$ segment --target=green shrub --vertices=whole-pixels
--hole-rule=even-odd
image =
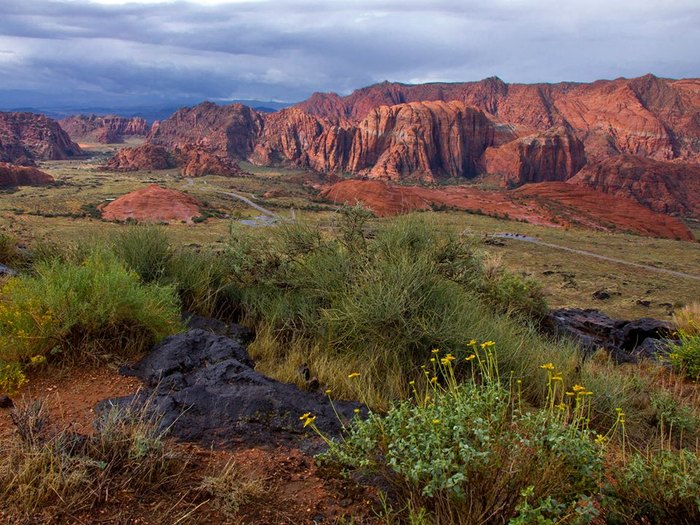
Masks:
[[[615,481],[607,486],[605,505],[611,523],[671,523],[683,525],[700,523],[700,456],[695,452],[683,449],[679,451],[660,450],[650,454],[635,453],[625,465],[617,466],[614,473]]]
[[[601,447],[590,438],[583,415],[572,408],[573,419],[563,418],[560,408],[524,412],[520,409],[517,393],[512,394],[500,385],[494,354],[487,347],[472,361],[479,363],[481,381],[458,383],[456,373],[465,363],[449,354],[441,359],[442,365],[426,369],[426,388],[418,388],[413,381],[414,399],[396,404],[383,416],[372,412],[366,420],[355,419],[344,439],[333,443],[322,459],[337,463],[351,472],[380,477],[395,488],[415,508],[429,509],[435,523],[506,523],[511,518],[525,519],[526,514],[536,512],[527,502],[533,499],[541,516],[545,510],[560,523],[583,499],[592,497],[597,491],[603,464]]]
[[[671,351],[669,355],[669,359],[673,366],[684,373],[690,378],[694,380],[700,379],[700,334],[692,334],[682,330],[678,332],[680,343],[671,345]]]
[[[53,355],[59,353],[80,357],[95,356],[100,354],[131,355],[144,351],[159,339],[179,329],[179,305],[172,287],[152,284],[143,286],[135,273],[129,271],[108,251],[97,249],[81,263],[55,260],[37,265],[34,276],[22,276],[9,280],[0,290],[0,359],[7,362],[28,360],[33,357]]]
[[[112,248],[117,257],[130,269],[137,273],[143,282],[158,282],[165,276],[172,254],[169,240],[166,232],[162,226],[150,225],[135,225],[127,227],[113,238]]]

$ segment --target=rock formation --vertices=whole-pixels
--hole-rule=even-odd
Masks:
[[[612,195],[629,197],[654,210],[666,214],[688,216],[700,218],[700,165],[661,161],[629,155],[621,155],[588,165],[567,182],[596,189]]]
[[[417,210],[452,208],[519,220],[555,227],[582,225],[592,229],[605,231],[616,230],[633,232],[643,235],[675,239],[692,240],[693,234],[677,219],[656,213],[629,199],[622,197],[613,197],[597,191],[561,182],[551,182],[526,185],[516,190],[506,191],[484,191],[471,186],[452,186],[437,188],[391,184],[384,181],[362,180],[345,180],[324,188],[320,194],[321,198],[339,204],[351,204],[362,203],[380,216],[392,215]]]
[[[61,128],[56,121],[44,116],[30,113],[14,113],[0,112],[0,162],[8,162],[12,164],[34,166],[37,160],[63,160],[73,157],[82,153],[78,145],[71,141],[68,135]]]
[[[36,186],[49,184],[54,182],[54,178],[50,175],[33,167],[15,166],[5,163],[0,163],[0,187],[27,186]]]
[[[136,117],[129,118],[112,115],[103,116],[90,115],[74,115],[58,121],[63,130],[67,132],[71,139],[77,142],[121,143],[126,136],[145,136],[150,132],[150,127],[144,118]]]
[[[180,109],[169,118],[162,121],[154,127],[148,137],[149,142],[167,147],[170,150],[187,145],[193,145],[222,157],[229,157],[235,159],[246,158],[253,151],[255,140],[263,126],[263,117],[251,108],[240,104],[221,106],[208,102],[193,107]]]
[[[596,310],[563,308],[552,310],[545,319],[543,326],[556,336],[572,338],[588,356],[598,349],[606,349],[617,362],[635,362],[642,358],[655,358],[660,353],[664,353],[664,347],[672,336],[673,328],[670,323],[650,318],[631,320],[613,319]]]
[[[242,173],[240,167],[233,161],[229,159],[192,145],[185,145],[175,149],[174,155],[176,164],[180,166],[182,176],[189,177],[197,177],[205,175],[236,176]]]
[[[192,219],[201,215],[200,211],[201,203],[190,195],[174,190],[161,187],[157,185],[151,185],[145,188],[137,190],[122,196],[103,207],[102,212],[102,217],[107,220],[125,221],[131,219],[141,222],[158,222],[181,221],[191,223]]]
[[[116,171],[140,171],[166,169],[175,167],[175,161],[170,153],[164,147],[147,143],[142,144],[144,145],[132,148],[123,148],[117,151],[115,155],[109,159],[106,165],[106,169]]]
[[[102,411],[111,405],[144,406],[154,413],[163,428],[170,428],[171,434],[183,440],[201,442],[207,445],[227,446],[243,442],[261,444],[279,443],[296,444],[308,443],[309,429],[304,429],[300,416],[306,413],[314,413],[316,426],[326,435],[337,436],[341,430],[340,416],[347,422],[355,417],[354,409],[361,406],[352,402],[334,401],[335,409],[322,393],[303,391],[294,385],[281,383],[257,373],[245,349],[239,341],[199,329],[192,330],[166,338],[148,355],[123,373],[137,377],[145,383],[145,390],[131,397],[114,400],[102,404]]]
[[[518,186],[525,183],[552,181],[565,181],[574,175],[585,165],[586,161],[583,143],[566,128],[558,128],[516,139],[496,148],[488,148],[483,157],[483,167],[486,173],[499,175],[504,186]]]
[[[517,127],[522,135],[548,131],[551,127],[567,126],[584,142],[589,160],[598,160],[614,154],[625,153],[650,157],[661,160],[679,159],[700,163],[700,79],[669,80],[648,75],[639,78],[596,81],[589,84],[570,83],[548,84],[507,84],[495,77],[476,82],[443,84],[439,83],[412,85],[385,82],[357,90],[347,97],[330,94],[316,94],[296,107],[307,113],[335,122],[359,122],[377,107],[419,101],[459,101],[478,107],[501,121]]]
[[[266,118],[264,130],[250,160],[260,164],[284,162],[325,172],[348,172],[371,177],[391,180],[418,179],[430,181],[440,177],[467,177],[476,175],[479,168],[479,159],[487,147],[502,144],[516,137],[511,129],[491,119],[482,111],[459,102],[442,102],[438,101],[383,106],[372,110],[368,116],[356,125],[332,123],[308,114],[297,108],[283,110]]]

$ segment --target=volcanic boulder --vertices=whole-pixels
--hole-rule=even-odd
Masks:
[[[129,118],[112,115],[100,116],[94,115],[77,115],[68,117],[59,121],[60,126],[68,133],[72,140],[82,142],[121,143],[126,136],[145,136],[150,132],[150,127],[144,118],[136,117]]]
[[[138,171],[167,169],[175,167],[175,161],[165,147],[146,143],[140,146],[132,148],[122,148],[107,162],[106,169],[116,171]]]
[[[0,163],[0,187],[27,186],[37,186],[49,184],[56,181],[52,176],[33,167],[19,166],[15,166],[5,163]]]
[[[208,446],[233,445],[242,442],[266,445],[281,441],[303,443],[305,431],[300,416],[310,412],[316,417],[314,424],[327,435],[334,436],[340,435],[341,423],[326,395],[319,393],[306,392],[293,385],[280,383],[256,372],[245,348],[239,341],[199,329],[192,330],[166,338],[148,355],[132,367],[124,370],[125,374],[137,377],[145,383],[146,389],[137,395],[104,403],[100,408],[105,411],[110,405],[145,406],[157,416],[162,428],[169,428],[172,434],[183,440],[201,442]],[[346,422],[354,417],[354,409],[361,408],[358,404],[334,400],[335,410]]]
[[[607,159],[601,162],[588,165],[567,182],[596,189],[612,195],[631,198],[656,211],[667,214],[689,216],[700,218],[700,165],[661,161],[629,155],[622,155]]]
[[[178,191],[161,187],[157,185],[151,185],[145,188],[124,195],[106,205],[102,210],[102,217],[107,220],[125,221],[131,219],[141,222],[158,222],[181,221],[191,223],[193,218],[201,215],[200,211],[201,203],[193,197]]]
[[[641,358],[658,357],[658,353],[663,353],[666,342],[672,335],[672,325],[667,322],[649,318],[630,320],[613,319],[596,310],[588,309],[572,309],[562,308],[551,311],[545,321],[545,325],[554,335],[568,337],[577,342],[584,352],[589,354],[600,348],[607,350],[617,362],[634,362]]]
[[[67,134],[61,128],[56,121],[44,116],[30,113],[14,113],[0,112],[0,162],[8,162],[13,164],[33,166],[37,160],[64,160],[78,155],[82,153],[78,145],[72,142]]]

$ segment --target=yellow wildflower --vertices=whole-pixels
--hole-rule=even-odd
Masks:
[[[476,355],[474,354],[473,354],[469,355],[469,356],[465,358],[465,361],[470,361],[476,358]]]
[[[304,421],[304,425],[303,426],[304,428],[310,425],[315,421],[316,417],[317,416],[313,416],[308,418]]]
[[[41,355],[35,355],[37,356],[33,356],[30,360],[32,365],[36,365],[44,363],[46,360],[45,356]]]
[[[309,412],[307,412],[298,418],[303,421],[304,421],[308,419],[311,415],[311,413]]]
[[[550,370],[554,370],[555,367],[554,367],[553,363],[549,362],[551,363],[546,363],[540,366],[541,369]]]
[[[439,352],[440,350],[436,348],[434,350],[433,348],[431,352],[434,354],[440,353]]]
[[[440,423],[440,419],[434,419],[433,418],[432,422],[435,426],[436,425]]]
[[[330,395],[331,393],[331,389],[326,389],[325,392],[326,395]]]
[[[577,384],[572,387],[572,388],[574,392],[579,393],[585,391],[585,387],[581,385]]]
[[[348,378],[353,379],[351,378],[356,378],[360,376],[360,373],[358,372],[354,372],[350,374],[349,373]]]

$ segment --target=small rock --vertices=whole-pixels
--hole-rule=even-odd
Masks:
[[[651,305],[651,301],[647,300],[637,300],[636,303],[637,304],[644,307],[650,307]]]
[[[1,396],[0,397],[0,408],[5,409],[14,407],[14,404],[12,400],[9,396],[3,395]]]
[[[17,275],[16,271],[2,264],[0,264],[0,277],[7,276],[12,277]]]
[[[611,295],[608,291],[604,290],[597,290],[592,294],[595,299],[600,300],[606,300],[610,299]]]

